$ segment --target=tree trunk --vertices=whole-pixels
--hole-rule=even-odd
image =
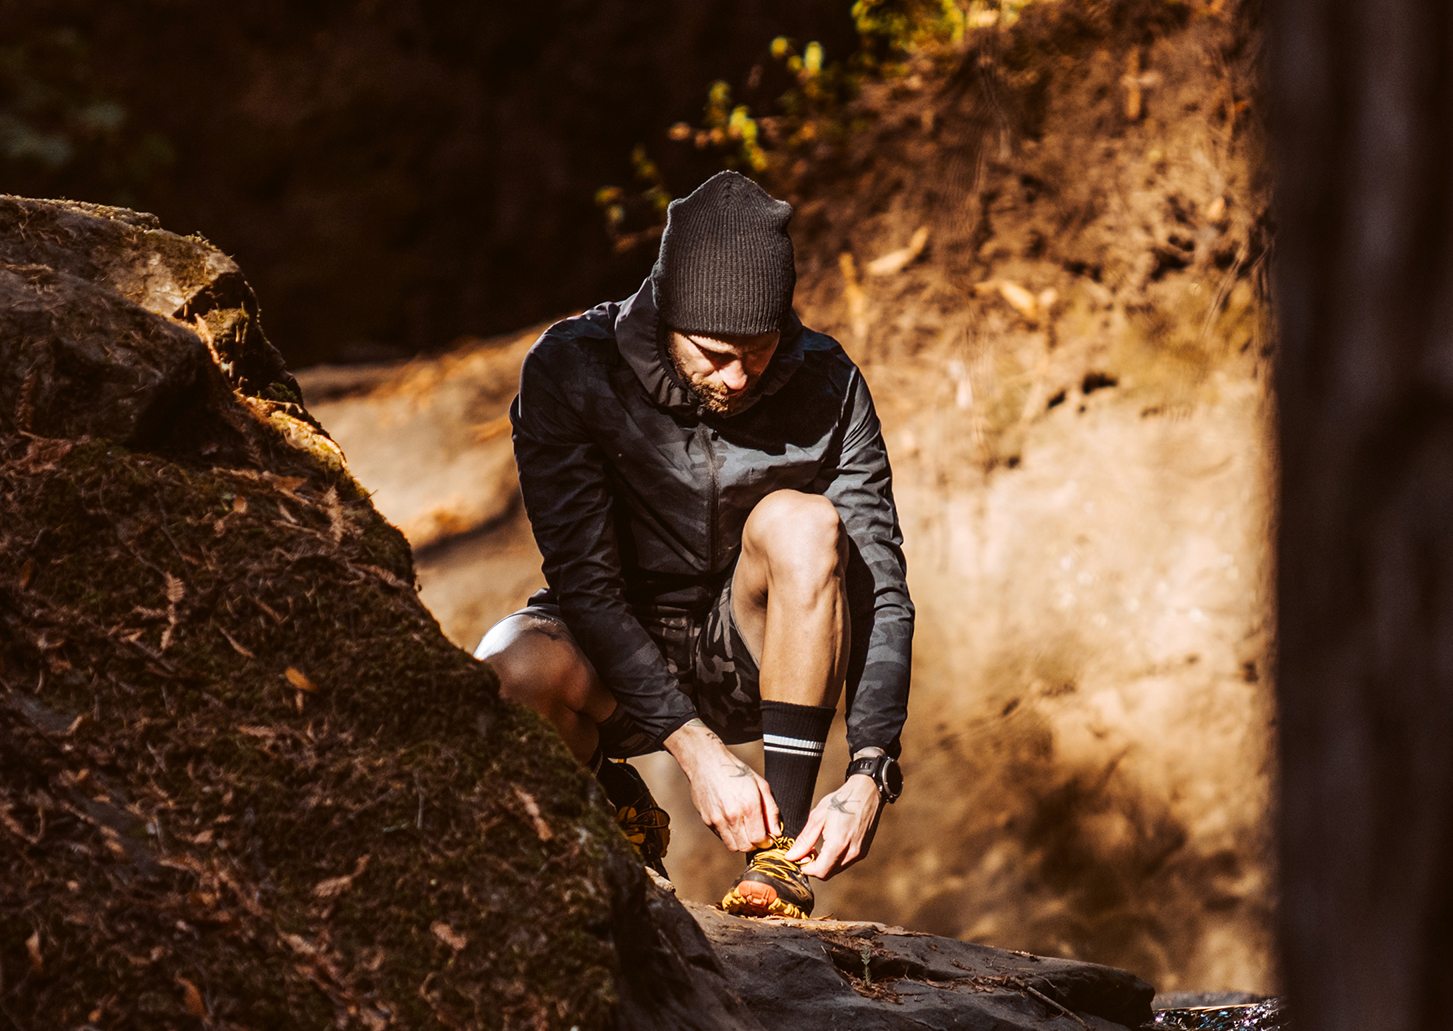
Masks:
[[[1282,0],[1272,5],[1270,78],[1277,174],[1280,443],[1284,477],[1279,543],[1282,899],[1285,978],[1298,1026],[1322,1031],[1448,1027],[1449,1004],[1442,997],[1453,968],[1453,532],[1453,183],[1449,180],[1453,101],[1453,8],[1414,0],[1352,5],[1324,0]]]

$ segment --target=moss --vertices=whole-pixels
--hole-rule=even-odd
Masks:
[[[615,1007],[619,940],[639,930],[643,876],[590,781],[540,719],[500,701],[492,671],[449,643],[417,598],[409,545],[370,505],[336,446],[311,416],[257,321],[257,301],[235,265],[203,240],[159,232],[153,219],[62,202],[0,198],[1,258],[62,269],[85,280],[65,324],[113,340],[115,321],[160,355],[195,354],[203,365],[149,425],[119,442],[0,432],[0,549],[17,560],[0,567],[0,857],[0,1012],[20,1026],[182,1026],[204,1013],[216,1026],[515,1026],[606,1025]],[[119,361],[56,382],[60,416],[107,414],[95,402],[131,371]],[[17,332],[7,353],[22,371],[45,341]]]
[[[44,795],[7,794],[16,820],[73,807],[55,788],[82,773],[140,826],[147,864],[112,853],[106,832],[84,818],[53,816],[34,843],[0,831],[0,852],[9,868],[30,871],[0,886],[0,964],[24,970],[21,943],[38,931],[47,967],[65,975],[7,980],[4,1005],[24,1022],[78,1024],[99,1006],[101,1026],[183,1020],[188,1003],[179,976],[197,986],[213,1019],[249,1025],[320,1025],[377,1009],[407,1027],[442,1020],[486,1027],[565,1020],[591,1027],[606,1022],[615,998],[611,909],[621,894],[624,845],[556,736],[531,715],[499,702],[491,671],[448,643],[414,594],[408,546],[368,504],[340,502],[334,470],[297,458],[292,478],[241,468],[200,468],[102,442],[0,441],[0,530],[8,554],[25,555],[29,575],[0,586],[0,612],[10,612],[0,656],[6,692],[30,691],[71,730],[63,756],[41,757],[48,743],[25,738],[0,761],[6,779],[42,760]],[[333,897],[314,888],[356,870],[359,875]],[[468,944],[456,951],[432,927],[437,921]],[[301,671],[312,691],[298,691],[287,670]]]

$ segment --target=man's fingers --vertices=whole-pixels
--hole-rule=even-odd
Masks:
[[[741,840],[736,851],[749,851],[771,836],[772,827],[768,822],[764,809],[762,798],[758,795],[742,810],[735,825]]]
[[[803,829],[796,838],[794,846],[786,853],[786,858],[794,862],[799,862],[812,852],[822,834],[823,825],[825,818],[819,810],[814,810],[811,814]]]
[[[760,815],[749,811],[738,811],[733,817],[731,823],[732,839],[727,843],[735,851],[747,851],[755,837],[755,829],[754,825],[760,822]]]
[[[747,851],[747,834],[742,815],[723,810],[716,813],[713,819],[708,824],[714,832],[728,848],[734,851]]]
[[[822,879],[827,879],[835,869],[839,858],[847,846],[847,841],[834,835],[824,836],[822,844],[815,859],[802,867],[803,871],[809,875]]]

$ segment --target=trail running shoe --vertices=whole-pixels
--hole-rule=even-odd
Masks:
[[[750,855],[747,867],[738,882],[722,899],[720,908],[729,913],[747,916],[764,916],[773,915],[800,918],[809,917],[814,904],[814,894],[808,879],[798,864],[787,859],[785,854],[794,846],[794,839],[783,834],[773,837],[771,845]]]
[[[629,763],[623,760],[607,760],[597,776],[616,811],[616,817],[623,833],[635,848],[644,863],[663,877],[669,879],[663,863],[669,844],[669,815],[655,801],[643,778]]]

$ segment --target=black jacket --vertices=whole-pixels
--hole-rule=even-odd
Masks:
[[[734,569],[746,517],[761,498],[784,487],[824,495],[835,504],[850,538],[848,591],[855,632],[848,676],[848,738],[851,749],[877,745],[897,756],[907,703],[914,610],[909,598],[889,465],[878,419],[861,373],[836,341],[789,317],[754,404],[727,417],[705,412],[679,378],[664,348],[670,332],[659,323],[651,279],[628,300],[606,303],[551,326],[529,350],[511,415],[523,499],[544,561],[547,592],[610,691],[658,742],[696,714],[655,644],[632,613],[633,605],[703,612]]]

